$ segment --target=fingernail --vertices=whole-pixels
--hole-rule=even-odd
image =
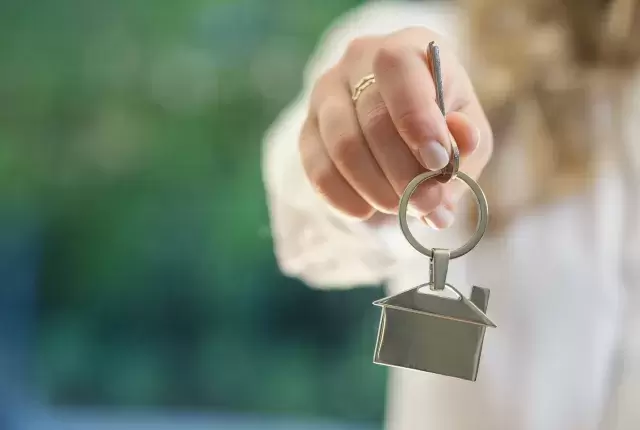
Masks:
[[[443,145],[436,141],[429,141],[420,148],[419,152],[423,162],[426,167],[431,170],[438,170],[446,166],[449,161],[449,154]]]
[[[425,217],[425,220],[430,227],[437,230],[444,229],[449,227],[453,224],[454,220],[454,216],[453,212],[444,206],[440,205],[432,212]]]

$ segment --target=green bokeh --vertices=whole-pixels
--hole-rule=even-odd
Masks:
[[[0,195],[3,207],[35,215],[43,227],[38,297],[38,351],[35,365],[39,393],[49,403],[67,405],[148,406],[308,415],[380,422],[383,412],[385,370],[370,363],[378,316],[370,303],[381,295],[379,287],[329,293],[312,290],[279,274],[274,260],[260,169],[260,146],[263,132],[300,89],[301,72],[321,33],[334,17],[360,2],[355,0],[246,0],[242,1],[202,0],[43,0],[36,2],[2,0],[0,6]]]

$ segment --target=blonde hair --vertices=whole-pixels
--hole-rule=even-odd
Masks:
[[[582,191],[593,176],[594,149],[601,132],[598,122],[592,119],[592,100],[610,96],[609,103],[621,103],[619,97],[633,75],[640,59],[640,2],[636,0],[461,0],[469,13],[468,33],[471,50],[470,73],[480,100],[493,127],[495,139],[494,157],[480,179],[492,206],[492,227],[503,226],[523,209]],[[522,181],[507,181],[505,177],[511,169]]]

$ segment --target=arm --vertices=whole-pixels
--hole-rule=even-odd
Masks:
[[[307,178],[301,162],[298,144],[301,128],[307,114],[312,85],[325,71],[337,63],[351,40],[362,35],[384,34],[412,25],[425,25],[442,33],[452,26],[453,17],[450,9],[415,3],[397,3],[374,3],[358,9],[342,17],[326,34],[308,65],[305,75],[305,87],[298,99],[280,115],[265,137],[263,160],[264,181],[267,193],[276,258],[281,269],[286,275],[300,278],[308,284],[317,287],[347,287],[383,283],[394,270],[397,262],[416,254],[403,240],[394,218],[388,223],[364,222],[348,218],[332,208],[315,190]]]

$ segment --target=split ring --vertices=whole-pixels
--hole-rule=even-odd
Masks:
[[[450,259],[458,258],[466,254],[474,248],[482,238],[486,230],[488,222],[488,205],[484,193],[476,181],[460,170],[455,178],[461,180],[466,183],[472,191],[475,197],[479,214],[476,230],[472,237],[464,245],[450,252]],[[412,245],[412,247],[422,254],[432,258],[434,254],[433,250],[425,247],[418,242],[409,229],[407,219],[407,211],[410,198],[420,184],[430,179],[435,178],[443,174],[443,170],[424,172],[415,177],[407,186],[401,198],[399,206],[399,221],[402,232],[407,241]]]

